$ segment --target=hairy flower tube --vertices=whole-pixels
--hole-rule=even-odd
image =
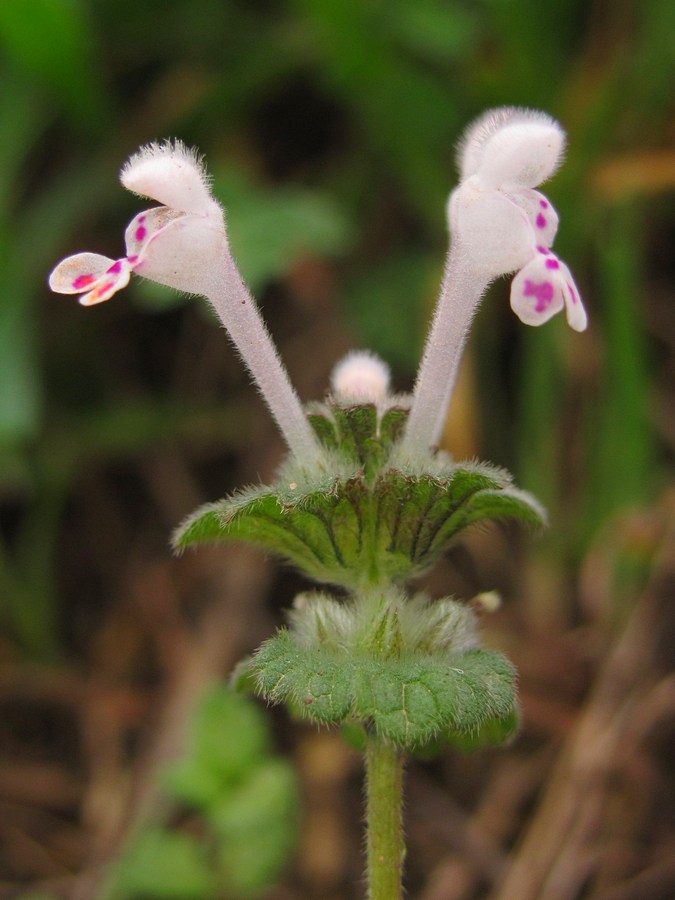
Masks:
[[[431,448],[438,442],[468,330],[481,298],[491,280],[516,271],[511,290],[511,306],[524,324],[541,325],[564,308],[569,325],[578,332],[586,329],[587,319],[580,295],[568,267],[550,251],[558,226],[558,215],[548,199],[534,188],[554,174],[564,152],[565,136],[558,122],[542,112],[506,107],[487,112],[467,129],[459,147],[460,184],[449,197],[448,214],[451,242],[442,288],[417,378],[411,411],[402,445],[403,456]]]
[[[295,457],[310,464],[320,456],[320,449],[256,305],[244,284],[230,252],[223,211],[211,193],[208,177],[198,157],[179,142],[148,145],[131,157],[120,173],[122,184],[133,193],[159,201],[163,205],[139,213],[125,231],[126,257],[115,260],[93,253],[79,253],[65,259],[55,267],[49,278],[50,289],[61,294],[80,294],[80,304],[91,306],[107,300],[128,284],[132,273],[187,293],[204,296],[210,301],[251,373]]]

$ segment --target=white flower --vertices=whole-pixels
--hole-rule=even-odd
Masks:
[[[514,107],[503,107],[485,112],[466,129],[459,145],[458,164],[462,181],[479,174],[486,186],[498,187],[505,184],[515,184],[526,187],[535,187],[550,177],[560,164],[565,146],[565,135],[558,122],[544,112]]]
[[[164,204],[140,213],[131,221],[125,232],[126,256],[116,260],[94,253],[79,253],[65,259],[55,267],[49,278],[50,288],[58,293],[79,294],[79,302],[88,307],[105,301],[127,285],[133,273],[184,292],[204,296],[210,301],[250,371],[294,455],[299,461],[311,464],[321,456],[321,450],[255,303],[245,286],[230,252],[223,210],[211,194],[209,179],[197,155],[178,142],[144,146],[123,168],[120,175],[123,185],[133,192]]]
[[[550,251],[560,222],[551,202],[535,188],[554,173],[564,153],[565,135],[559,124],[545,113],[506,106],[486,113],[468,128],[459,148],[460,183],[449,198],[447,212],[452,241],[440,296],[418,374],[411,410],[401,448],[403,457],[434,446],[439,438],[468,330],[482,296],[492,279],[515,272],[511,292],[511,306],[525,324],[540,325],[565,308],[568,324],[577,331],[585,330],[588,320],[578,291],[568,267]]]
[[[564,307],[568,309],[568,323],[576,330],[584,330],[587,320],[578,289],[568,268],[551,254],[546,262],[541,260],[541,254],[550,250],[558,228],[558,215],[548,199],[534,188],[552,175],[558,166],[565,146],[565,136],[559,124],[545,113],[515,108],[503,108],[485,113],[467,131],[460,145],[459,164],[462,180],[459,186],[451,195],[448,207],[449,225],[454,238],[459,242],[476,277],[492,279],[518,270],[527,271],[523,277],[516,276],[512,292],[512,307],[524,323],[539,326]],[[551,301],[527,302],[533,276],[539,276],[544,268],[549,268],[548,280],[541,281],[543,294],[551,293]]]
[[[206,175],[197,157],[177,141],[173,144],[150,144],[133,156],[123,169],[120,176],[124,185],[133,192],[167,204],[138,213],[125,231],[126,257],[116,260],[94,253],[81,253],[65,258],[51,273],[49,283],[53,292],[80,295],[79,302],[86,306],[102,303],[128,284],[132,272],[184,292],[208,296],[213,286],[213,265],[222,255],[227,241],[222,210],[211,195]]]

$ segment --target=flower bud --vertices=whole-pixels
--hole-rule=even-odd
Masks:
[[[336,398],[343,401],[354,401],[362,403],[376,403],[384,400],[388,394],[390,378],[389,368],[383,361],[373,354],[367,351],[353,351],[337,364],[331,376],[331,385]]]

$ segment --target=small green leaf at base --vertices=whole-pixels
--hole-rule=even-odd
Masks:
[[[152,827],[144,830],[137,835],[113,867],[112,881],[104,895],[106,900],[126,900],[143,897],[160,897],[164,900],[200,900],[217,895],[217,880],[208,862],[206,851],[197,837],[186,833],[172,832],[159,827]]]

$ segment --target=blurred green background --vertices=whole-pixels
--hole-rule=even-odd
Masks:
[[[4,0],[0,5],[0,322],[0,663],[5,679],[9,761],[31,746],[42,762],[53,737],[38,711],[19,713],[15,685],[33,672],[89,682],[104,668],[112,682],[151,692],[166,686],[167,663],[148,636],[152,614],[139,623],[128,581],[171,564],[166,547],[170,528],[198,502],[216,498],[242,482],[271,477],[282,445],[222,332],[202,305],[138,280],[110,303],[88,311],[46,289],[47,274],[60,257],[82,250],[119,256],[124,226],[143,203],[123,192],[116,175],[125,159],[144,142],[176,136],[204,153],[227,217],[233,247],[304,400],[322,396],[333,364],[351,346],[372,348],[391,364],[397,389],[411,389],[447,246],[444,205],[456,178],[453,149],[464,126],[487,107],[507,104],[542,108],[561,120],[570,140],[565,165],[545,189],[561,215],[556,251],[571,265],[585,299],[592,325],[579,337],[559,317],[541,329],[526,329],[510,313],[506,281],[493,285],[480,310],[446,436],[450,449],[504,465],[551,510],[551,532],[528,557],[529,577],[520,564],[497,586],[537,598],[519,611],[524,628],[566,630],[584,617],[576,573],[600,540],[608,540],[616,552],[607,619],[617,619],[650,565],[652,545],[637,526],[623,545],[611,529],[629,510],[658,510],[668,492],[675,436],[672,387],[675,311],[672,300],[675,165],[673,101],[675,6],[667,0],[475,0]],[[200,618],[199,575],[180,568],[177,605],[190,630]],[[270,610],[287,605],[297,584],[277,574]],[[30,881],[18,864],[7,862],[2,880]],[[77,770],[83,754],[68,738],[65,753]],[[81,823],[81,797],[69,807],[70,824]],[[500,583],[500,559],[486,569]],[[254,647],[244,635],[237,650]]]

